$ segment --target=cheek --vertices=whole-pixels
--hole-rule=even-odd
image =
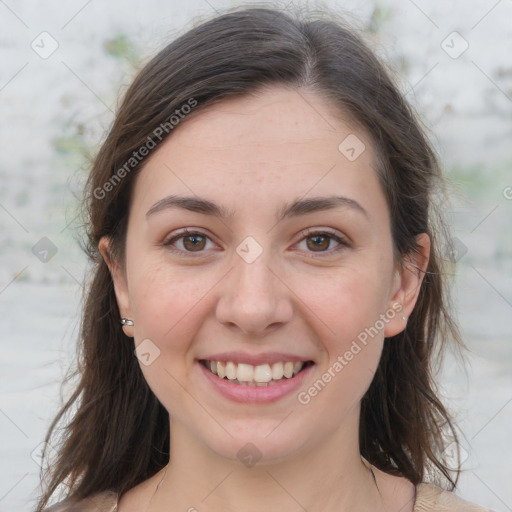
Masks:
[[[183,329],[190,322],[190,318],[194,316],[194,309],[198,305],[208,286],[204,279],[202,281],[188,272],[177,273],[163,267],[158,266],[146,270],[133,288],[132,304],[134,315],[137,319],[139,334],[148,337],[153,337],[161,343],[170,338],[177,340],[176,332],[183,333]]]
[[[384,312],[386,307],[389,293],[389,287],[385,278],[379,277],[379,272],[372,269],[371,264],[352,265],[341,269],[331,269],[322,276],[302,276],[302,285],[298,281],[296,285],[301,287],[301,298],[325,325],[325,328],[338,343],[344,344],[355,337],[367,327],[374,325],[380,314]]]
[[[140,268],[137,279],[133,279],[133,290],[132,303],[133,315],[136,320],[135,329],[135,345],[140,346],[150,340],[154,345],[149,344],[150,352],[154,351],[157,355],[149,365],[145,365],[141,357],[139,363],[146,382],[160,401],[168,411],[187,411],[194,414],[194,406],[183,392],[183,386],[188,380],[193,361],[190,350],[201,326],[201,315],[205,314],[205,302],[204,297],[214,284],[214,280],[205,275],[201,276],[192,269],[171,270],[168,266],[157,264]]]
[[[388,291],[385,278],[377,278],[380,272],[368,270],[373,267],[369,265],[353,266],[337,273],[331,271],[329,279],[315,279],[316,287],[313,287],[313,281],[303,283],[310,289],[315,291],[308,296],[307,305],[316,315],[315,324],[323,346],[327,353],[327,359],[321,363],[319,389],[324,385],[330,389],[325,394],[325,399],[338,404],[340,411],[350,408],[360,400],[370,384],[380,359],[384,339],[382,314],[386,312]]]
[[[328,356],[319,365],[317,378],[309,388],[301,390],[300,403],[312,403],[316,413],[325,417],[325,426],[329,425],[333,428],[340,424],[350,411],[357,407],[371,383],[380,360],[384,339],[382,327],[378,322],[381,314],[385,311],[385,293],[367,276],[362,276],[355,271],[343,277],[339,277],[331,283],[335,289],[316,294],[309,305],[318,315],[321,321],[316,320],[317,332],[321,337],[321,342]],[[333,414],[324,415],[327,407]]]

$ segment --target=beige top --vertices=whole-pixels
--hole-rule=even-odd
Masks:
[[[422,483],[417,486],[417,492],[413,512],[494,512],[489,509],[481,507],[460,498],[453,492],[444,490],[434,484]],[[72,503],[67,500],[56,504],[44,511],[46,512],[118,512],[118,498],[116,493],[112,492],[102,492],[75,503]]]

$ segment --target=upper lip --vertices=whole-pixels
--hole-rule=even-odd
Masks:
[[[257,354],[250,354],[238,351],[232,351],[228,352],[225,352],[213,354],[199,358],[199,360],[207,360],[220,361],[249,364],[255,366],[261,365],[266,363],[271,364],[279,362],[305,362],[313,360],[311,359],[296,355],[277,352],[272,352]]]

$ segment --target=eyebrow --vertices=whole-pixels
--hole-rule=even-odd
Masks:
[[[331,210],[337,208],[347,208],[359,212],[368,218],[368,212],[356,201],[347,197],[337,196],[329,196],[325,197],[316,197],[305,199],[301,199],[284,205],[276,214],[276,221],[279,222],[287,218],[299,216],[321,211]],[[216,217],[226,220],[234,218],[234,212],[221,205],[204,198],[170,195],[156,202],[146,213],[146,218],[164,210],[173,209],[178,208],[193,212]]]

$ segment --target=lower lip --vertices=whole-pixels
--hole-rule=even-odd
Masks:
[[[287,379],[285,378],[271,386],[251,386],[235,384],[224,378],[220,378],[207,369],[202,363],[196,361],[204,375],[218,392],[225,397],[233,401],[243,403],[268,403],[276,401],[294,392],[302,383],[309,374],[314,365],[311,364],[292,378]]]

